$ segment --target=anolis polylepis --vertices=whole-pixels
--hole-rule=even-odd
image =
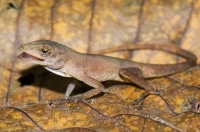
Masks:
[[[188,51],[184,50],[172,45],[146,44],[133,44],[125,46],[119,47],[112,50],[129,50],[148,49],[161,50],[178,55],[187,59],[185,62],[174,64],[150,64],[140,63],[129,60],[110,57],[101,55],[91,54],[85,54],[77,52],[71,49],[66,46],[53,41],[45,40],[39,40],[26,44],[22,44],[19,48],[23,53],[17,56],[22,60],[30,62],[41,65],[48,70],[56,74],[66,77],[73,77],[87,84],[96,89],[93,89],[81,95],[86,99],[105,91],[104,86],[100,82],[108,80],[111,80],[127,82],[132,82],[145,89],[145,92],[137,99],[132,103],[137,105],[141,100],[143,105],[143,99],[149,95],[154,94],[159,94],[159,92],[153,89],[153,88],[144,78],[151,78],[164,76],[176,73],[182,71],[191,67],[196,64],[197,59],[195,55]]]

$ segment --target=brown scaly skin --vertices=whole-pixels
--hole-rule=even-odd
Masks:
[[[59,43],[47,40],[39,40],[26,44],[22,44],[19,48],[23,53],[17,56],[22,60],[42,65],[47,69],[59,75],[67,77],[71,76],[95,88],[87,92],[82,95],[84,98],[88,98],[105,91],[103,86],[100,82],[108,80],[125,81],[123,78],[125,78],[138,85],[146,90],[146,92],[142,94],[140,98],[136,99],[132,104],[136,104],[141,101],[147,96],[151,94],[158,94],[158,92],[154,91],[152,87],[144,78],[149,78],[165,76],[179,72],[189,68],[196,64],[197,59],[195,55],[190,52],[184,50],[177,47],[171,45],[139,44],[134,44],[125,46],[121,46],[110,50],[124,50],[147,49],[153,49],[166,51],[183,57],[187,59],[187,61],[181,63],[173,64],[147,64],[135,62],[129,60],[110,57],[101,55],[89,54],[85,54],[77,52]]]

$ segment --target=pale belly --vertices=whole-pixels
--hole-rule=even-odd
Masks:
[[[44,68],[51,72],[58,75],[65,77],[73,77],[69,75],[59,71],[57,71],[46,67]]]

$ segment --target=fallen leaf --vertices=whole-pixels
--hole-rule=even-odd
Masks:
[[[27,43],[39,39],[47,39],[59,42],[77,51],[85,53],[94,53],[95,51],[107,49],[111,47],[133,43],[142,43],[173,44],[192,52],[200,59],[200,53],[199,36],[200,32],[199,27],[199,9],[200,1],[190,0],[186,1],[176,0],[119,0],[115,1],[97,0],[83,0],[79,1],[75,0],[52,0],[48,1],[34,0],[29,1],[25,0],[1,0],[0,5],[0,42],[1,47],[0,52],[0,81],[0,107],[0,130],[5,131],[40,131],[44,130],[79,131],[200,131],[199,114],[200,110],[199,77],[200,69],[198,65],[187,70],[170,76],[147,80],[153,87],[161,91],[161,96],[152,95],[147,97],[144,102],[144,106],[142,110],[136,110],[134,106],[130,106],[133,100],[139,97],[145,91],[133,84],[119,84],[111,82],[104,83],[107,87],[108,93],[93,98],[87,103],[80,99],[53,102],[52,104],[44,101],[62,98],[68,85],[73,80],[61,77],[47,71],[41,67],[20,60],[16,57],[19,53],[18,46],[23,43]],[[180,62],[184,60],[163,52],[144,50],[146,51],[122,52],[118,52],[107,54],[106,55],[134,60],[140,62],[147,63],[168,64]],[[73,94],[80,93],[87,91],[91,87],[79,82]]]

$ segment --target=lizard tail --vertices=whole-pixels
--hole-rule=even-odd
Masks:
[[[195,65],[197,60],[197,58],[194,54],[190,52],[173,45],[154,44],[130,44],[128,45],[124,45],[116,47],[113,47],[106,50],[100,50],[97,52],[102,54],[119,51],[130,50],[150,49],[155,50],[160,50],[168,52],[182,57],[186,59],[187,59],[187,61],[175,64],[151,64],[139,63],[138,67],[143,71],[146,71],[144,72],[143,73],[145,78],[158,77],[173,74],[177,72],[185,70]],[[132,66],[135,66],[135,62],[134,65]]]

